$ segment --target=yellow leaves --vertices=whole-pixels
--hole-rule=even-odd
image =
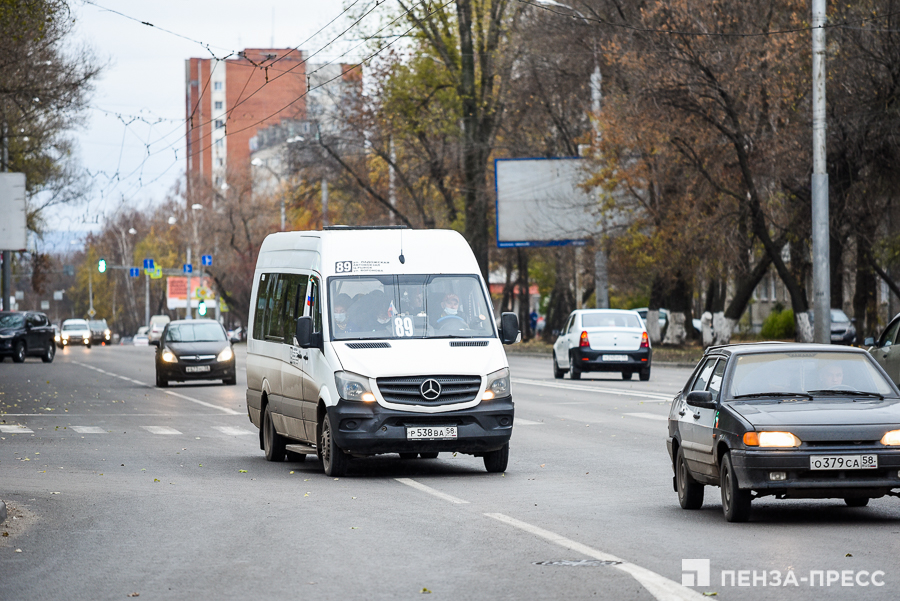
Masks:
[[[431,594],[432,591],[428,589],[423,587],[420,592],[422,594]]]
[[[243,469],[239,469],[239,473],[247,473],[247,470]],[[291,473],[293,473],[292,471]]]

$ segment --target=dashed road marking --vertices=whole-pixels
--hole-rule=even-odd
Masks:
[[[34,433],[32,430],[25,426],[15,425],[0,425],[0,432],[4,433],[19,434]]]
[[[616,389],[614,388],[605,388],[583,385],[518,378],[511,378],[512,382],[516,384],[522,384],[532,386],[537,386],[585,392],[591,392],[634,397],[644,398],[652,400],[661,400],[666,401],[672,399],[674,395],[667,395],[659,393]]]
[[[629,574],[637,580],[652,596],[661,601],[699,601],[706,598],[701,594],[650,570],[628,562],[617,557],[569,539],[555,533],[499,513],[486,513],[484,515],[544,539],[557,545],[595,559],[602,561],[619,562],[612,566]]]
[[[166,435],[179,435],[183,433],[173,428],[162,426],[139,426],[143,429],[151,433],[155,434]]]
[[[84,434],[105,434],[109,432],[107,430],[99,427],[87,426],[70,426],[71,429],[79,433]]]
[[[655,414],[643,412],[635,412],[633,413],[624,413],[624,415],[641,418],[655,420],[664,421],[668,421],[668,417],[664,415]]]
[[[455,504],[467,504],[469,502],[447,494],[408,478],[396,478],[395,480],[401,483],[426,493]]]
[[[238,427],[224,426],[214,426],[213,428],[224,434],[233,436],[246,435],[251,435],[255,433],[247,429]]]
[[[516,417],[514,420],[514,425],[530,426],[533,425],[543,425],[543,422],[533,421],[520,418]]]

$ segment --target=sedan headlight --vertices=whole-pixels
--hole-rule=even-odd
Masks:
[[[748,446],[757,446],[763,448],[778,448],[799,447],[801,443],[800,439],[790,432],[765,431],[763,432],[748,432],[744,434],[743,439],[744,444]]]
[[[12,338],[16,335],[13,333],[8,333],[6,334],[0,334],[0,339],[7,339]]]
[[[486,388],[481,400],[490,400],[507,396],[510,394],[510,380],[508,368],[504,368],[487,375],[487,381]]]
[[[217,357],[217,361],[222,362],[226,362],[231,360],[235,357],[231,347],[230,346],[225,348],[219,353]]]
[[[363,376],[349,372],[340,371],[335,373],[335,381],[340,398],[345,400],[369,402],[373,402],[377,399],[370,389],[369,379]]]
[[[111,336],[111,331],[108,329],[104,331],[104,335],[107,340],[109,340]]]
[[[888,432],[882,437],[881,442],[883,445],[890,446],[900,446],[900,430],[894,430]]]
[[[177,362],[178,360],[175,354],[170,351],[169,349],[165,349],[162,353],[161,357],[163,361],[171,363]]]

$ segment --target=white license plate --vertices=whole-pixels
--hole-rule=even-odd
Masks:
[[[407,440],[436,440],[457,439],[457,427],[453,426],[435,426],[430,427],[407,427]]]
[[[201,366],[185,366],[185,372],[189,373],[210,372],[210,365],[203,365]]]
[[[810,470],[831,470],[854,469],[877,469],[878,465],[878,457],[874,454],[869,454],[865,455],[834,455],[810,456]]]
[[[626,355],[608,355],[604,354],[602,357],[602,361],[621,362],[627,362],[630,358]]]

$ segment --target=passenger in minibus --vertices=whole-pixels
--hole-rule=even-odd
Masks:
[[[443,329],[461,329],[468,326],[461,314],[459,297],[453,293],[447,293],[441,302],[442,312],[436,323],[438,328]]]
[[[352,303],[350,297],[346,294],[337,294],[332,304],[333,305],[332,314],[332,321],[334,329],[334,333],[338,335],[357,331],[357,327],[349,319],[347,312]]]

